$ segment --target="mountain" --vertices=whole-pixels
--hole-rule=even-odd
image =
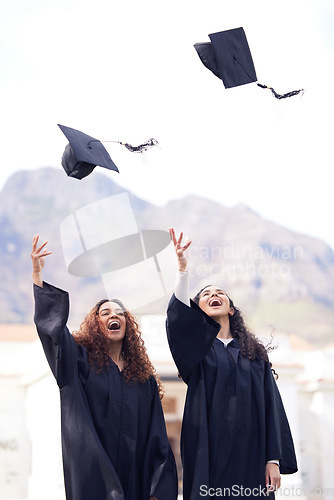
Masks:
[[[167,230],[171,226],[189,236],[193,242],[189,250],[189,267],[192,294],[205,284],[216,284],[224,288],[244,314],[247,322],[256,333],[268,333],[272,330],[296,333],[319,347],[332,340],[334,327],[334,254],[330,247],[320,240],[287,229],[263,218],[244,205],[228,208],[218,203],[194,195],[171,201],[162,207],[157,207],[127,192],[138,227],[143,230]],[[30,253],[32,237],[38,232],[43,242],[47,238],[49,249],[53,252],[46,262],[44,276],[46,280],[68,291],[72,300],[70,322],[77,327],[84,315],[99,298],[106,296],[102,280],[98,277],[79,278],[68,273],[64,259],[59,228],[62,221],[71,214],[91,203],[126,192],[108,177],[97,172],[80,181],[66,177],[62,169],[44,168],[34,171],[21,171],[12,176],[1,191],[0,196],[1,318],[2,323],[31,323],[33,312]],[[97,213],[97,231],[103,231],[120,220],[120,213]],[[136,313],[164,314],[169,300],[165,297],[140,309]],[[145,289],[151,285],[148,279],[141,283],[124,281],[124,287],[120,287],[120,297],[125,296],[130,286]],[[173,276],[176,266],[173,262],[167,270]]]

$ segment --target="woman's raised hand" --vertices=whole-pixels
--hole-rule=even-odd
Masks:
[[[185,245],[182,245],[182,242],[183,234],[181,231],[179,238],[177,239],[173,228],[170,228],[169,231],[171,238],[173,242],[176,254],[178,259],[179,265],[179,270],[183,272],[187,271],[186,270],[187,264],[187,259],[184,252],[186,251],[192,242],[188,241]]]
[[[33,272],[32,270],[33,281],[37,286],[43,287],[42,272],[45,262],[45,257],[53,252],[51,252],[46,250],[47,241],[42,244],[43,245],[38,246],[39,235],[35,235],[33,239],[32,250],[31,254],[32,264]]]

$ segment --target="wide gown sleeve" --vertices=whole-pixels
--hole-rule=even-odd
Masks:
[[[150,495],[160,500],[177,500],[177,473],[174,456],[168,440],[162,407],[155,378],[153,376],[150,381],[153,395],[151,406],[151,418],[149,436],[146,447],[145,460],[145,469],[150,480]]]
[[[34,284],[35,310],[34,319],[36,326],[47,360],[60,388],[69,383],[69,382],[77,372],[77,360],[76,355],[77,347],[73,338],[66,326],[69,312],[69,298],[68,293],[43,281],[43,288]]]
[[[266,424],[266,460],[280,459],[280,472],[283,474],[291,474],[298,471],[294,446],[292,437],[288,421],[279,391],[271,370],[270,364],[266,362],[265,375],[265,386]]]
[[[220,325],[206,314],[191,300],[191,307],[186,305],[175,297],[174,293],[168,305],[166,327],[168,340],[171,352],[176,365],[184,381],[187,382],[193,369],[202,361],[210,349],[220,329]]]

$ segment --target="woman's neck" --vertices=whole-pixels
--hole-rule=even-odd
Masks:
[[[222,316],[224,317],[218,318],[215,320],[220,324],[221,328],[217,336],[218,338],[225,339],[229,339],[233,338],[230,327],[230,323],[229,318],[228,316]]]
[[[119,366],[121,365],[122,367],[124,364],[124,358],[122,352],[122,342],[119,343],[110,345],[108,350],[110,358]]]

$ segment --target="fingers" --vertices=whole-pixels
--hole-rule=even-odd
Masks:
[[[183,246],[182,247],[183,232],[181,232],[179,238],[177,239],[175,234],[175,230],[173,228],[169,228],[169,232],[174,245],[176,249],[176,250],[180,250],[184,251],[189,247],[192,242],[193,241],[189,241]]]
[[[37,248],[38,241],[39,239],[39,235],[35,235],[33,239],[33,243],[32,252],[35,253],[40,253],[40,251],[44,248],[47,243],[47,241],[46,241],[41,245]]]
[[[270,486],[270,482],[269,473],[268,474],[267,469],[266,467],[265,480],[265,484],[267,488]]]
[[[278,476],[273,478],[272,480],[272,484],[274,487],[276,491],[279,487],[280,489],[281,483],[281,479],[280,475]]]
[[[33,237],[32,253],[33,252],[35,252],[37,247],[39,236],[40,235],[37,235]]]
[[[171,237],[171,239],[173,242],[173,243],[175,247],[177,243],[174,229],[173,228],[169,228],[169,232]]]
[[[46,251],[42,253],[39,255],[35,257],[40,258],[41,258],[49,255],[53,253],[50,251]]]
[[[274,485],[276,484],[271,484],[267,486],[267,495],[269,495],[271,493],[278,492],[276,491],[280,488],[280,484]]]
[[[192,241],[191,240],[185,244],[182,248],[184,251],[187,250],[190,245],[191,245]]]
[[[181,232],[179,238],[177,242],[178,245],[181,245],[181,243],[183,236],[183,232]]]
[[[267,464],[266,470],[265,473],[265,482],[267,489],[268,494],[276,491],[280,488],[281,484],[281,478],[279,468],[277,465],[273,464]]]
[[[40,257],[41,255],[40,253],[42,249],[46,246],[48,242],[46,240],[36,251],[37,255],[38,253]],[[47,251],[47,249],[44,250]]]
[[[47,248],[44,249],[44,252],[41,253],[41,252],[48,242],[46,241],[41,245],[37,248],[39,237],[39,235],[37,235],[33,237],[33,243],[31,256],[35,258],[39,258],[44,257],[51,254],[52,252],[47,250]]]

